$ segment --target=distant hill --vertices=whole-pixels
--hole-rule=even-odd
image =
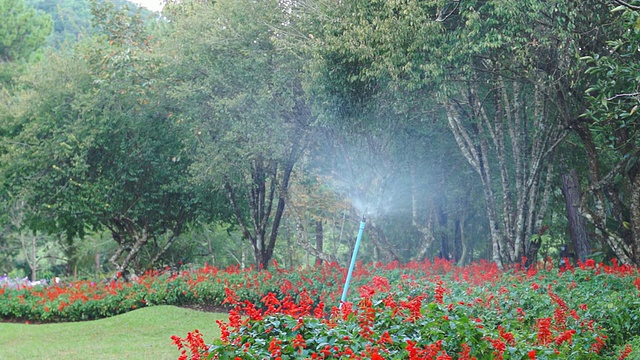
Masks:
[[[50,15],[54,22],[54,30],[48,40],[47,45],[53,47],[58,47],[65,42],[74,42],[78,40],[79,36],[90,32],[90,25],[91,17],[89,0],[59,0],[55,1],[47,0],[24,0],[28,6],[32,6],[41,11]],[[127,6],[133,11],[139,10],[138,5],[126,0],[112,0],[118,7]],[[140,12],[143,18],[151,18],[158,15],[145,8],[140,8]]]

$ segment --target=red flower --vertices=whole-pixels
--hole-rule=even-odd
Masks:
[[[272,357],[276,357],[280,355],[281,355],[281,346],[282,341],[274,337],[271,341],[268,350],[271,354]]]
[[[560,345],[564,342],[572,343],[572,337],[576,332],[574,329],[566,331],[560,335],[555,339],[555,343],[559,346]]]
[[[352,308],[353,304],[350,302],[342,302],[340,308],[339,308],[341,316],[343,320],[347,320],[347,319],[352,312]]]
[[[364,285],[359,289],[359,293],[361,298],[369,298],[376,294],[376,289],[370,286],[366,285]]]
[[[530,360],[535,360],[536,358],[536,351],[535,349],[528,351],[528,356]]]
[[[515,345],[515,339],[513,334],[509,332],[506,332],[504,328],[503,327],[499,325],[498,328],[500,336],[505,340],[507,344],[511,345]]]
[[[630,354],[632,351],[632,346],[629,344],[627,344],[621,352],[620,357],[619,355],[618,360],[623,360],[627,358]]]
[[[179,336],[173,335],[171,337],[173,344],[177,346],[180,351],[183,347],[182,340]]]
[[[605,347],[605,343],[604,341],[607,337],[604,335],[599,335],[597,336],[596,337],[595,342],[591,345],[590,350],[598,354],[600,354],[601,350]]]
[[[443,286],[444,282],[442,281],[438,281],[437,284],[435,291],[435,302],[439,304],[443,304],[444,303],[443,300],[444,295],[446,292],[446,288]]]
[[[534,291],[537,290],[538,290],[539,286],[538,284],[534,282],[531,286]]]
[[[192,332],[188,333],[186,338],[183,339],[175,335],[171,337],[173,344],[177,346],[180,351],[181,349],[181,354],[178,359],[181,360],[185,360],[189,359],[187,354],[187,350],[190,350],[192,360],[198,360],[206,358],[209,355],[207,346],[202,338],[202,335],[197,329]]]
[[[538,329],[537,342],[540,345],[546,345],[551,343],[553,339],[552,334],[550,329],[551,323],[551,318],[540,318],[536,320],[536,324]]]
[[[465,343],[463,343],[461,344],[462,350],[459,354],[459,356],[458,360],[476,360],[476,357],[472,357],[470,354],[471,348]]]
[[[382,292],[387,292],[391,290],[390,282],[387,278],[378,276],[374,276],[372,280],[373,284],[377,291]]]
[[[381,355],[380,356],[377,349],[372,349],[370,353],[370,359],[373,360],[385,360]]]
[[[298,349],[300,351],[306,347],[306,341],[302,336],[300,333],[298,333],[292,342],[293,347]]]
[[[385,331],[378,341],[376,342],[379,344],[383,344],[387,343],[389,344],[393,344],[393,341],[391,337],[390,336],[388,331]]]
[[[324,318],[325,314],[324,309],[325,305],[323,302],[319,302],[316,307],[313,311],[313,316],[317,318]]]
[[[496,356],[493,358],[497,360],[501,360],[503,359],[503,355],[506,350],[506,345],[502,340],[498,339],[493,339],[489,337],[485,338],[489,341],[494,349],[493,355]]]
[[[225,292],[226,296],[223,302],[222,303],[223,305],[226,304],[234,305],[238,303],[237,294],[236,296],[235,292],[227,287],[226,289],[225,287]]]
[[[227,326],[224,322],[220,320],[216,320],[216,322],[218,325],[221,331],[221,337],[220,337],[223,342],[227,342],[229,337],[230,333]]]

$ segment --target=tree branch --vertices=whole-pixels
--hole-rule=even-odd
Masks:
[[[610,172],[598,181],[589,186],[585,193],[590,193],[595,190],[599,190],[609,185],[614,179],[616,175],[620,174],[622,170],[633,157],[640,153],[640,149],[636,149],[636,150],[628,154],[609,171]]]
[[[612,0],[613,2],[617,4],[625,7],[632,10],[639,11],[640,11],[640,6],[630,4],[622,0]]]
[[[606,99],[607,101],[611,101],[617,98],[624,97],[632,97],[640,95],[640,92],[634,92],[636,93],[632,93],[618,94],[612,97]]]
[[[225,176],[224,185],[235,215],[239,225],[242,230],[243,236],[253,244],[255,241],[254,237],[251,234],[243,220],[242,213],[236,199],[234,190]]]

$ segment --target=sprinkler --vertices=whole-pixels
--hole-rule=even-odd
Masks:
[[[363,215],[358,234],[354,248],[349,268],[348,272],[343,289],[340,306],[345,302],[350,282],[355,265],[356,261],[357,255],[361,241],[365,226],[366,220],[364,213]]]

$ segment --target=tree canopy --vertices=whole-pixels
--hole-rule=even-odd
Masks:
[[[52,29],[52,22],[50,17],[37,11],[32,7],[26,6],[23,0],[1,0],[0,6],[0,84],[7,86],[13,75],[15,77],[16,66],[20,65],[27,61],[41,48]]]
[[[504,267],[523,260],[527,266],[550,254],[559,257],[564,244],[580,258],[615,256],[624,263],[640,264],[640,178],[638,170],[637,87],[638,10],[633,3],[621,2],[617,8],[600,1],[399,1],[184,1],[168,3],[162,17],[150,18],[108,2],[90,1],[91,29],[84,38],[69,30],[87,27],[86,2],[67,0],[58,4],[56,16],[47,1],[0,0],[6,22],[1,22],[3,81],[13,89],[0,94],[0,175],[4,208],[23,210],[25,228],[60,235],[69,245],[105,231],[114,239],[110,267],[122,271],[157,265],[173,244],[200,236],[195,226],[234,233],[234,245],[244,256],[246,247],[258,267],[267,267],[273,258],[305,262],[293,249],[293,243],[318,260],[344,260],[354,244],[346,233],[356,231],[361,215],[367,213],[368,228],[364,257],[385,260],[416,260],[437,256],[462,262],[485,257]],[[53,15],[57,38],[80,39],[37,56],[53,24],[42,11]],[[188,253],[215,254],[212,238],[195,241]],[[6,67],[31,62],[23,74]],[[244,264],[228,246],[222,251]]]

